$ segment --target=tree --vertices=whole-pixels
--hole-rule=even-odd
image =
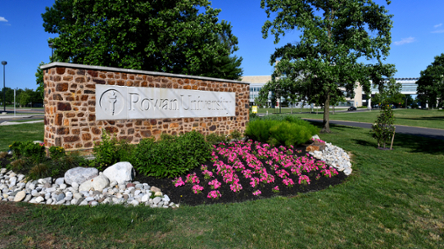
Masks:
[[[272,12],[278,12],[272,23],[268,19],[262,27],[263,38],[267,38],[270,31],[275,37],[275,43],[279,43],[279,35],[285,35],[286,30],[292,30],[296,28],[302,32],[299,42],[295,44],[289,44],[276,50],[271,57],[270,64],[275,62],[277,58],[281,58],[273,75],[277,77],[285,72],[287,78],[294,79],[288,83],[293,84],[298,77],[306,77],[310,83],[310,92],[317,95],[317,99],[323,103],[324,112],[322,132],[330,132],[329,121],[329,108],[333,98],[343,97],[343,90],[351,97],[358,81],[367,93],[370,88],[370,73],[367,67],[362,63],[356,62],[359,58],[364,57],[369,60],[376,59],[379,65],[384,65],[380,62],[388,56],[391,40],[392,15],[388,15],[384,6],[380,6],[369,0],[290,0],[286,1],[274,0],[261,0],[261,7],[265,9],[269,18]]]
[[[46,63],[42,62],[39,65],[35,74],[36,78],[36,83],[38,86],[36,90],[36,91],[41,99],[41,102],[43,102],[44,96],[44,84],[43,75],[43,71],[40,67]]]
[[[0,91],[0,103],[4,104],[3,103],[3,91],[5,91],[5,100],[6,104],[12,104],[14,99],[14,90],[12,88],[6,87]]]
[[[131,1],[117,0],[112,1],[98,0],[94,1],[84,0],[56,0],[52,8],[46,8],[46,12],[42,14],[45,31],[60,35],[48,41],[54,45],[54,61],[69,62],[90,65],[96,65],[183,74],[207,76],[230,79],[239,79],[241,58],[229,57],[237,48],[238,39],[231,33],[232,25],[226,21],[218,22],[218,15],[221,9],[211,9],[209,0],[174,0],[152,1],[135,0]],[[205,9],[204,13],[198,13],[201,8]],[[222,43],[221,36],[225,39]]]
[[[400,91],[402,86],[399,82],[398,84],[395,79],[388,79],[390,80],[385,80],[385,84],[382,80],[381,82],[382,82],[379,86],[379,93],[375,94],[375,96],[371,98],[373,103],[377,103],[381,105],[393,104],[398,105],[399,103],[404,104],[405,100],[404,99],[404,95],[400,93]]]
[[[27,91],[23,91],[18,97],[18,102],[20,105],[20,107],[26,107],[27,104],[31,102],[31,97]]]
[[[420,97],[421,101],[429,103],[432,107],[438,104],[438,106],[442,106],[443,101],[444,97],[444,53],[440,55],[435,57],[431,65],[427,66],[425,70],[420,72],[420,77],[417,83],[417,93]]]

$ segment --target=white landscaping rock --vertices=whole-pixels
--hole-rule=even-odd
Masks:
[[[64,184],[65,180],[64,177],[60,177],[62,178],[57,178],[55,182],[57,185],[61,185]]]
[[[14,202],[18,202],[22,201],[25,197],[26,196],[26,192],[25,191],[21,191],[17,193],[14,198]]]
[[[102,192],[104,188],[106,188],[109,184],[109,180],[106,176],[102,175],[100,175],[90,180],[88,180],[82,183],[79,187],[79,191],[88,191],[92,189]]]
[[[87,180],[89,180],[97,176],[98,176],[98,170],[95,168],[91,168],[77,167],[67,171],[65,174],[65,183],[70,184],[70,185],[74,182],[81,184]]]
[[[115,181],[120,185],[125,184],[125,182],[129,182],[132,181],[132,180],[135,175],[135,171],[131,163],[127,162],[119,162],[107,168],[103,173],[110,181]]]

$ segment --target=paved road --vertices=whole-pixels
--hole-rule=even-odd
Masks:
[[[427,128],[412,127],[408,126],[396,125],[396,133],[413,135],[431,138],[439,139],[444,140],[444,130]],[[369,123],[364,123],[345,121],[332,121],[331,119],[330,124],[335,124],[349,126],[365,128],[371,129],[371,124]],[[305,119],[305,120],[313,122],[322,122],[322,120],[310,119]]]
[[[12,121],[19,121],[17,120],[24,121],[41,120],[44,118],[44,114],[40,114],[34,115],[36,114],[28,115],[22,115],[18,114],[17,117],[16,117],[9,115],[6,116],[0,115],[0,123],[7,121],[11,122]]]

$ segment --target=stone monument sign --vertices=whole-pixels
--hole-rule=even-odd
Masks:
[[[131,143],[138,143],[141,139],[149,137],[159,138],[161,133],[165,133],[174,135],[195,130],[205,135],[212,133],[223,134],[227,135],[236,130],[243,132],[248,121],[249,111],[248,105],[249,93],[249,83],[237,81],[204,77],[163,73],[128,69],[93,66],[55,62],[40,67],[44,72],[45,96],[44,100],[45,108],[45,146],[61,146],[68,150],[89,150],[93,148],[95,142],[100,142],[103,131],[116,134],[118,139],[125,139]]]

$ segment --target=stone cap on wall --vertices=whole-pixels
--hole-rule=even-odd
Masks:
[[[76,68],[90,70],[96,70],[109,71],[127,73],[140,74],[162,76],[184,78],[215,81],[235,83],[242,84],[251,84],[248,82],[240,81],[224,79],[207,77],[190,75],[174,74],[169,73],[159,72],[140,70],[128,69],[111,67],[99,66],[95,66],[79,64],[68,63],[60,62],[53,62],[48,64],[43,65],[40,67],[42,70],[51,68],[55,67],[59,67]]]

